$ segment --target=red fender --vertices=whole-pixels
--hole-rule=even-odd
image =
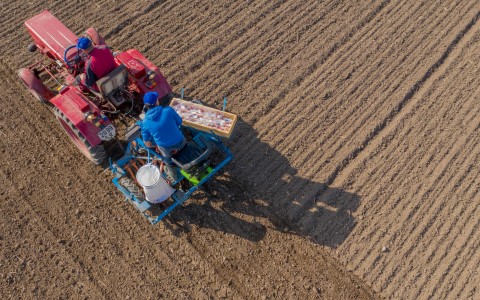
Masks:
[[[45,86],[41,80],[35,76],[32,70],[26,68],[18,69],[18,75],[21,80],[27,88],[32,94],[36,99],[42,103],[48,102],[53,96],[53,92]]]
[[[61,91],[58,95],[52,98],[50,102],[60,110],[81,133],[86,138],[90,145],[94,147],[102,143],[102,141],[97,134],[101,129],[90,122],[85,120],[85,112],[93,112],[96,116],[100,116],[101,113],[97,106],[96,106],[76,88],[71,86],[68,86]],[[103,122],[102,125],[106,126],[112,123],[108,120]]]
[[[142,55],[137,49],[131,49],[117,55],[116,59],[127,67],[128,72],[132,75],[130,78],[134,83],[134,88],[138,93],[142,95],[150,91],[158,92],[160,99],[173,91],[166,79],[160,71],[159,68]],[[156,74],[154,79],[156,84],[152,87],[147,86],[145,82],[148,71],[154,71]]]
[[[104,39],[98,32],[94,27],[89,27],[85,32],[85,33],[90,40],[96,45],[105,45],[105,41]]]

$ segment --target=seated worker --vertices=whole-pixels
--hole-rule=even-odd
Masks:
[[[144,102],[145,117],[141,124],[142,135],[144,142],[147,147],[156,147],[163,157],[165,164],[165,171],[172,181],[178,180],[178,172],[172,161],[172,157],[176,152],[184,147],[187,141],[179,127],[182,123],[182,119],[174,109],[168,106],[164,107],[159,105],[158,93],[154,92],[147,92],[144,96],[143,100]]]
[[[77,42],[77,48],[87,55],[88,59],[85,63],[85,73],[78,76],[77,77],[76,83],[84,86],[94,91],[99,92],[98,88],[96,85],[96,81],[107,75],[116,68],[116,64],[112,53],[108,47],[104,45],[100,46],[94,46],[88,38],[84,37],[80,37]]]

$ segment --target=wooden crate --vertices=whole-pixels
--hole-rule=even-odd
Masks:
[[[188,120],[182,114],[179,110],[176,110],[183,119],[183,125],[202,131],[207,132],[213,132],[217,135],[229,138],[232,133],[237,121],[237,116],[234,114],[216,109],[206,106],[177,98],[173,98],[171,102],[170,106],[173,107],[177,105],[185,105],[185,106],[196,110],[200,110],[204,113],[210,112],[221,115],[232,120],[231,125],[227,132],[215,127],[197,123],[193,120]]]

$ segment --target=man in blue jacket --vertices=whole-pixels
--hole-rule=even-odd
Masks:
[[[172,161],[172,157],[176,152],[184,147],[187,141],[179,127],[182,123],[182,119],[174,109],[168,106],[166,107],[160,106],[158,100],[158,93],[154,92],[147,92],[143,99],[146,112],[141,125],[143,141],[147,147],[157,147],[164,159],[166,173],[174,180],[178,180],[178,172]]]

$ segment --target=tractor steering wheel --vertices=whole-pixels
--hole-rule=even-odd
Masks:
[[[79,50],[77,47],[76,53],[74,57],[70,59],[67,59],[67,54],[72,48],[76,48],[76,45],[71,45],[65,49],[63,57],[64,61],[68,67],[69,68],[75,70],[79,70],[81,66],[80,65],[80,64],[83,60]]]

